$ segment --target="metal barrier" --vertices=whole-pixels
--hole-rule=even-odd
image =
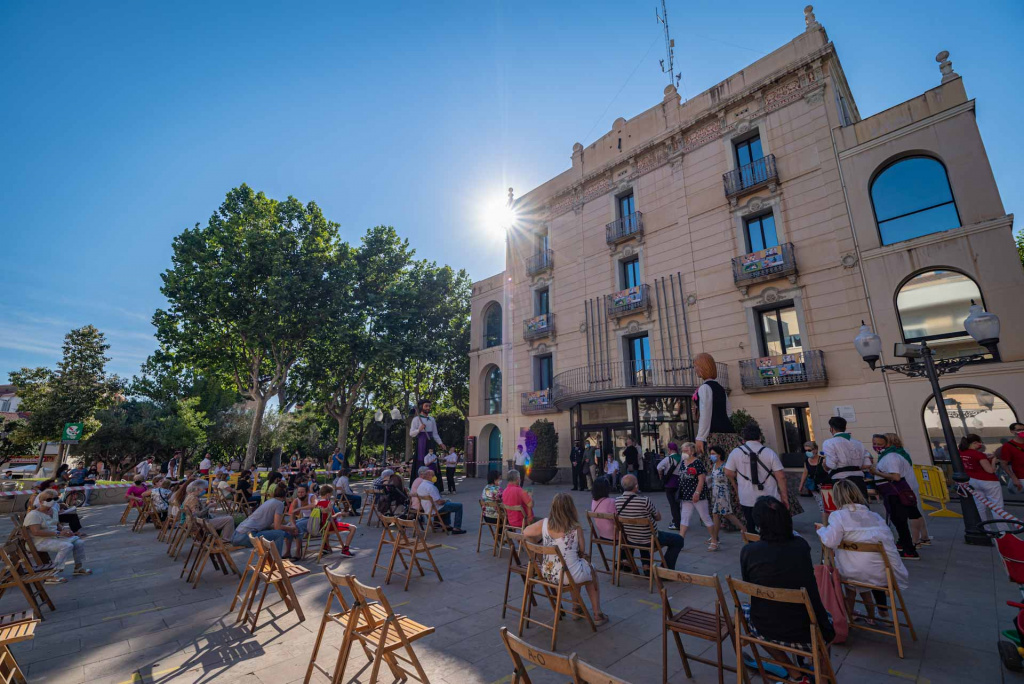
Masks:
[[[935,511],[927,514],[933,517],[941,517],[962,518],[961,514],[947,508],[946,503],[950,502],[950,495],[944,472],[941,468],[936,466],[914,465],[914,470],[919,486],[919,490],[922,511]],[[940,504],[939,510],[923,502],[927,500]]]

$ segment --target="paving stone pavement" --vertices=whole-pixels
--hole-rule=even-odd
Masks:
[[[303,681],[328,591],[328,583],[316,563],[305,563],[314,571],[294,582],[306,619],[300,623],[294,613],[283,614],[275,597],[255,634],[236,626],[228,608],[238,580],[208,567],[197,590],[180,579],[181,561],[173,562],[151,528],[139,534],[117,524],[122,506],[98,506],[81,510],[88,533],[88,563],[95,573],[49,589],[58,611],[47,613],[35,640],[11,647],[31,682],[54,684],[96,684],[205,683],[286,684]],[[995,549],[965,546],[959,521],[933,518],[928,522],[936,540],[910,568],[911,587],[905,594],[919,640],[905,644],[905,658],[898,658],[893,640],[857,631],[846,644],[832,647],[832,660],[841,682],[903,683],[1008,682],[1019,678],[1001,667],[996,648],[999,630],[1009,626],[1015,611],[1004,604],[1020,594],[1007,580]],[[437,630],[415,645],[430,680],[434,684],[511,683],[511,665],[497,632],[502,624],[515,631],[518,617],[500,618],[507,557],[495,560],[488,551],[476,554],[479,480],[466,480],[454,499],[464,503],[469,534],[444,538],[435,556],[445,580],[415,577],[407,593],[395,582],[384,588],[395,609]],[[593,633],[580,622],[562,621],[558,647],[633,683],[656,682],[661,676],[660,602],[639,579],[625,577],[620,588],[611,586],[606,575],[600,575],[602,604],[611,621]],[[705,530],[692,526],[677,568],[700,573],[739,576],[740,535],[726,533],[719,553],[704,550]],[[383,576],[369,577],[380,528],[359,528],[356,559],[329,558],[329,563],[356,574],[362,582],[378,585]],[[718,682],[714,669],[694,663],[692,681],[686,678],[674,649],[669,653],[669,682]],[[673,588],[673,605],[712,606],[713,598],[701,589]],[[353,653],[345,681],[368,682],[370,673],[362,654]],[[799,515],[795,526],[817,552],[814,511]],[[341,631],[329,628],[320,662],[326,666],[336,657]],[[546,511],[553,496],[567,487],[532,487],[540,514]],[[0,599],[0,613],[24,609],[23,597],[10,591]],[[684,637],[688,653],[714,655],[713,645]],[[546,649],[550,633],[530,628],[525,637]],[[589,508],[589,493],[572,492],[580,512]],[[534,669],[530,674],[537,683],[562,681]],[[655,492],[652,500],[664,511],[664,495]],[[521,596],[521,582],[513,578],[513,593]],[[243,565],[248,551],[237,553],[236,564]],[[4,520],[0,533],[6,536],[11,524]],[[311,681],[329,681],[317,672]]]

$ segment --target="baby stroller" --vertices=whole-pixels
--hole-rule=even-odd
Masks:
[[[999,641],[997,645],[1001,661],[1008,670],[1016,672],[1024,671],[1024,541],[1018,535],[1024,532],[1024,522],[1017,520],[998,519],[984,521],[979,525],[987,535],[994,538],[1010,582],[1017,584],[1023,602],[1007,601],[1007,605],[1020,609],[1014,619],[1012,628],[1000,633],[1005,638]],[[1011,531],[1004,531],[1008,526]]]
[[[383,487],[383,494],[374,498],[374,503],[378,513],[383,516],[407,518],[410,517],[408,509],[410,501],[408,495],[398,487],[386,483]]]

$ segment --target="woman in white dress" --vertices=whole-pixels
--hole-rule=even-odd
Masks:
[[[822,544],[835,551],[837,569],[843,579],[878,585],[886,585],[885,562],[878,554],[850,551],[836,550],[842,542],[882,543],[897,585],[902,592],[908,587],[908,572],[898,553],[889,527],[879,515],[869,510],[860,490],[854,483],[839,479],[833,486],[832,494],[837,510],[831,513],[827,526],[816,523],[817,533]],[[888,612],[885,592],[875,590],[861,593],[867,613],[867,624],[874,624],[874,603],[878,603],[879,616],[886,618]],[[855,595],[853,588],[846,588],[847,611],[852,614]]]
[[[540,537],[544,546],[553,546],[559,549],[565,562],[567,572],[578,585],[585,586],[590,599],[595,624],[600,625],[608,622],[608,617],[601,611],[599,586],[597,576],[582,549],[583,531],[578,520],[578,516],[572,497],[564,492],[556,495],[551,505],[549,516],[526,527],[523,535],[534,539]],[[558,582],[561,575],[561,565],[556,557],[546,555],[541,571],[545,579],[551,582]]]

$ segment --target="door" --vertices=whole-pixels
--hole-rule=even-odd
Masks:
[[[651,371],[651,362],[649,337],[646,334],[627,340],[629,359],[626,379],[629,386],[646,386],[650,380],[649,375]]]
[[[493,470],[502,471],[502,436],[499,428],[493,427],[488,438],[488,470]]]
[[[783,452],[780,457],[786,467],[795,467],[802,466],[804,458],[804,444],[808,441],[814,441],[813,429],[809,407],[803,406],[780,406],[778,410],[782,432],[782,442]]]

